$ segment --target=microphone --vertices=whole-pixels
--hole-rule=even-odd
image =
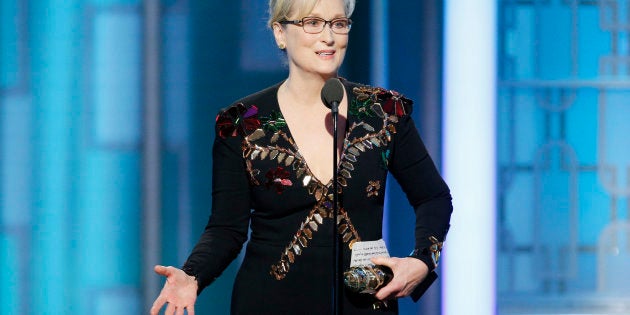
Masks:
[[[333,147],[331,151],[333,155],[333,219],[334,228],[332,228],[333,252],[333,310],[332,315],[341,315],[341,307],[342,293],[341,286],[342,246],[341,247],[342,240],[338,230],[338,224],[337,219],[339,215],[338,202],[338,182],[336,177],[338,172],[337,163],[337,138],[338,132],[337,128],[338,110],[339,104],[342,100],[344,95],[344,87],[338,78],[330,78],[325,83],[321,91],[321,99],[325,106],[331,109],[332,113],[333,133]]]
[[[344,89],[342,84],[338,78],[329,78],[325,83],[321,91],[321,99],[325,106],[331,109],[333,113],[337,113],[339,104],[342,100],[344,95]]]

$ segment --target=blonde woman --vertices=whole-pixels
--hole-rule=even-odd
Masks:
[[[350,18],[355,4],[353,0],[270,0],[270,24],[277,46],[286,53],[289,72],[286,80],[239,100],[218,114],[213,152],[213,209],[206,228],[183,268],[156,266],[155,272],[168,278],[150,313],[155,314],[166,305],[166,314],[194,314],[194,306],[198,293],[215,280],[239,253],[251,227],[251,236],[233,288],[231,310],[232,314],[328,314],[332,312],[332,230],[335,222],[332,218],[332,181],[337,181],[339,193],[338,231],[343,241],[343,270],[349,268],[351,247],[359,242],[381,240],[384,197],[387,174],[391,173],[404,190],[416,213],[416,245],[409,257],[374,257],[372,263],[389,267],[393,273],[392,281],[372,294],[354,293],[344,289],[340,303],[344,314],[398,314],[397,298],[423,291],[435,278],[433,270],[437,265],[442,242],[447,233],[452,209],[450,192],[427,153],[410,116],[412,102],[393,91],[361,85],[342,79],[344,97],[339,105],[338,138],[338,173],[333,175],[333,140],[330,110],[322,104],[320,93],[326,80],[337,77],[346,52],[352,22]]]

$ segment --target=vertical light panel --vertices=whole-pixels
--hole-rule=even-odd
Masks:
[[[111,9],[102,11],[93,18],[95,41],[93,51],[94,62],[96,66],[92,69],[94,77],[92,88],[94,96],[94,136],[99,146],[110,147],[137,147],[141,141],[142,134],[140,124],[142,112],[141,104],[141,74],[138,66],[141,62],[138,39],[142,37],[141,22],[135,12]]]
[[[443,315],[487,315],[495,313],[495,131],[496,68],[495,64],[496,4],[495,0],[457,1],[451,0],[446,2],[445,11],[444,119],[443,126],[444,143],[443,173],[452,191],[454,207],[450,232],[446,240],[443,264]]]
[[[2,27],[0,27],[0,58],[2,67],[2,71],[0,71],[0,88],[4,88],[13,84],[17,81],[17,75],[19,72],[19,30],[19,21],[18,17],[19,3],[16,1],[2,1],[0,4],[0,21],[2,21]]]
[[[29,97],[18,95],[0,95],[0,247],[3,253],[0,257],[0,280],[3,284],[0,288],[0,299],[2,306],[2,313],[11,314],[28,313],[28,306],[29,280],[27,266],[29,260],[30,246],[27,230],[32,219],[29,202],[32,198],[31,188],[33,183],[32,174],[32,148],[29,144],[33,136],[32,129],[32,111]]]
[[[370,13],[371,17],[371,27],[370,32],[373,38],[371,45],[370,69],[371,73],[370,84],[374,86],[388,87],[389,69],[389,55],[388,50],[389,34],[389,23],[388,19],[389,13],[388,9],[389,5],[388,0],[372,0]],[[383,239],[389,240],[389,204],[388,197],[390,193],[386,185],[386,190],[384,204]]]
[[[76,192],[76,228],[73,233],[77,271],[76,313],[105,314],[118,314],[123,305],[129,314],[138,314],[142,312],[141,290],[142,286],[141,269],[142,250],[141,233],[145,227],[142,223],[141,200],[141,177],[140,146],[142,139],[142,39],[142,17],[139,4],[119,5],[103,5],[86,5],[84,20],[84,59],[79,63],[85,70],[85,115],[81,120],[87,141],[81,143],[80,154],[76,156],[80,169],[73,173]]]
[[[69,192],[73,190],[72,173],[74,166],[73,155],[74,151],[72,135],[75,120],[76,86],[72,79],[74,74],[77,55],[73,48],[76,44],[76,23],[79,10],[78,1],[45,0],[28,3],[28,38],[29,58],[31,67],[27,70],[30,74],[29,87],[32,92],[32,140],[30,144],[32,152],[32,198],[30,240],[32,245],[28,265],[28,275],[31,288],[28,297],[30,310],[24,312],[31,314],[75,314],[75,303],[66,303],[72,298],[74,270],[75,262],[70,252],[72,248],[73,198]]]
[[[161,11],[160,0],[145,0],[143,4],[144,12],[144,57],[143,64],[144,68],[143,85],[144,98],[143,141],[142,178],[143,228],[143,258],[142,263],[144,304],[146,314],[155,298],[159,295],[160,285],[163,280],[153,275],[152,266],[159,263],[161,257],[160,246],[162,234],[160,230],[162,200],[161,196],[162,176],[161,170],[162,164],[162,130],[161,67]]]
[[[389,23],[388,19],[389,15],[389,5],[388,0],[372,0],[371,3],[371,22],[370,20],[372,38],[373,38],[371,45],[371,84],[375,86],[388,87],[389,69],[389,53],[388,49],[389,45]]]

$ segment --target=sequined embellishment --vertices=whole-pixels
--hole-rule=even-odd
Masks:
[[[376,180],[378,181],[369,181],[369,185],[366,187],[367,197],[378,196],[380,188],[381,188],[380,181]]]
[[[277,194],[281,194],[286,188],[293,185],[292,181],[289,179],[290,173],[281,167],[277,167],[277,168],[270,170],[266,173],[267,182],[266,184],[267,188],[275,187]]]
[[[434,264],[434,268],[438,266],[441,254],[441,251],[443,246],[443,242],[439,242],[437,238],[433,236],[430,236],[429,239],[432,243],[432,244],[429,248],[430,254],[431,252],[431,257]]]
[[[277,132],[281,129],[287,127],[287,125],[286,121],[280,112],[276,111],[272,111],[269,116],[261,117],[262,126],[265,131],[276,132]]]
[[[239,103],[230,107],[221,113],[216,118],[216,123],[220,137],[225,139],[229,136],[235,136],[239,133],[244,136],[249,132],[258,129],[261,124],[260,120],[257,118],[258,108],[254,105],[247,107],[243,103]]]
[[[410,102],[410,100],[405,99],[398,93],[394,91],[389,91],[378,95],[381,102],[383,109],[385,112],[396,115],[396,116],[401,117],[407,114],[407,111],[405,102]]]
[[[359,119],[363,119],[367,117],[373,117],[374,113],[373,112],[368,109],[370,109],[368,105],[370,102],[369,98],[367,96],[364,98],[357,98],[353,99],[351,103],[349,105],[348,110],[351,115],[355,116]]]
[[[313,239],[313,234],[319,230],[319,226],[323,224],[325,219],[333,220],[332,202],[327,199],[322,199],[317,204],[309,213],[306,219],[300,224],[300,228],[293,237],[291,241],[284,249],[278,262],[272,265],[270,273],[276,280],[282,280],[290,270],[290,264],[295,262],[296,258],[302,254],[303,250],[307,248],[309,240]],[[355,242],[360,241],[360,238],[346,211],[343,208],[339,210],[339,214],[336,220],[338,228],[338,232],[341,236],[343,241],[348,244],[350,250]]]
[[[251,143],[261,138],[265,135],[263,129],[257,129],[244,139],[242,146],[243,156],[245,160],[251,183],[255,185],[259,184],[255,177],[261,172],[254,168],[251,161],[258,160],[263,160],[268,159],[277,161],[279,165],[286,167],[287,171],[292,170],[297,171],[303,163],[299,153],[293,151],[276,145],[271,145],[263,146]],[[278,131],[271,137],[281,138],[285,139],[290,144],[294,143],[288,138],[284,132]],[[284,181],[284,186],[288,186],[288,182]],[[254,137],[257,133],[261,133],[262,135]],[[298,173],[296,177],[300,179],[301,175]]]
[[[413,103],[410,99],[405,98],[402,94],[392,90],[388,90],[381,88],[363,86],[361,87],[356,87],[352,90],[355,93],[357,102],[350,105],[349,108],[350,112],[359,116],[370,116],[368,109],[372,110],[372,113],[380,117],[384,118],[384,113],[401,117],[408,114]]]
[[[381,154],[381,159],[383,164],[382,165],[384,169],[388,169],[389,163],[389,159],[391,151],[389,149],[384,151]]]

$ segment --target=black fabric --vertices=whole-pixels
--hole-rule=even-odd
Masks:
[[[251,237],[233,289],[232,314],[325,314],[331,311],[332,219],[324,216],[320,224],[314,224],[314,213],[325,213],[330,205],[326,198],[333,183],[320,183],[314,178],[308,181],[309,171],[291,137],[290,129],[278,119],[281,115],[277,99],[278,84],[240,100],[220,113],[217,119],[217,135],[213,148],[213,208],[206,228],[184,266],[187,272],[196,276],[201,290],[219,276],[240,251],[247,238],[248,227],[251,227]],[[340,205],[348,219],[343,222],[349,232],[343,233],[347,240],[342,247],[345,271],[349,265],[351,242],[377,240],[382,237],[382,216],[387,173],[391,172],[402,187],[416,213],[416,249],[431,246],[430,235],[442,241],[446,235],[452,209],[450,192],[427,153],[410,116],[411,102],[394,92],[366,87],[342,79],[349,99],[345,148],[341,159],[339,180],[343,181]],[[372,295],[344,293],[343,314],[397,314],[397,301],[390,301],[387,306],[374,311]],[[433,271],[415,294],[414,299],[420,296],[437,277]],[[316,230],[308,228],[309,217]]]

